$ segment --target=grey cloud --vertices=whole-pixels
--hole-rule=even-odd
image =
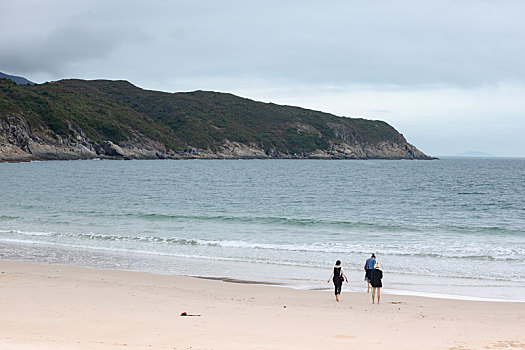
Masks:
[[[188,15],[177,19],[177,23],[185,29],[186,37],[177,39],[161,38],[163,46],[150,48],[177,63],[171,70],[174,75],[199,77],[225,76],[281,78],[298,83],[352,83],[418,85],[430,84],[462,86],[488,84],[509,80],[524,80],[524,67],[525,49],[518,39],[525,31],[517,8],[506,7],[504,3],[482,3],[485,10],[484,17],[465,6],[457,6],[455,2],[437,2],[427,8],[413,2],[336,2],[329,7],[305,1],[300,7],[298,3],[270,2],[274,5],[252,3],[233,9],[213,2],[203,13],[196,4]]]
[[[48,19],[49,14],[35,23],[32,32],[23,32],[14,31],[11,36],[7,35],[0,39],[0,43],[5,49],[0,52],[0,66],[2,70],[18,72],[45,72],[51,75],[59,75],[64,74],[69,66],[88,61],[96,60],[101,63],[108,59],[111,54],[117,51],[125,44],[132,44],[137,45],[148,38],[141,31],[133,28],[122,28],[114,21],[102,21],[91,13],[76,13],[69,17],[62,17],[57,9]],[[26,31],[32,24],[27,22],[23,27]]]
[[[296,84],[371,84],[388,84],[408,86],[440,85],[473,86],[509,81],[525,82],[525,48],[521,39],[525,33],[525,25],[521,18],[525,4],[513,1],[427,1],[423,3],[414,1],[334,1],[321,3],[316,1],[238,1],[234,0],[214,1],[111,1],[67,2],[52,0],[45,20],[33,28],[34,34],[16,37],[15,43],[6,34],[0,42],[6,49],[0,55],[0,65],[17,71],[47,70],[52,74],[59,75],[62,67],[87,61],[91,70],[77,73],[86,76],[112,71],[122,78],[188,80],[223,79],[232,81],[258,79]],[[42,38],[40,31],[48,33]]]

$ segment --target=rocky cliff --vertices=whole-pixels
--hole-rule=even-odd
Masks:
[[[179,93],[175,94],[143,90],[125,82],[68,80],[34,86],[18,86],[5,79],[0,79],[0,161],[57,160],[104,158],[113,159],[262,158],[368,159],[431,159],[406,141],[404,137],[384,122],[340,117],[301,108],[256,102],[229,94],[210,92]]]

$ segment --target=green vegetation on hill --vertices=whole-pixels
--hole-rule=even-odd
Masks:
[[[108,140],[116,143],[135,140],[139,135],[160,142],[170,149],[179,150],[189,147],[214,151],[227,140],[259,147],[269,152],[273,150],[289,154],[299,154],[328,149],[331,144],[352,143],[376,144],[382,141],[406,142],[401,134],[385,122],[361,119],[337,117],[330,114],[294,107],[258,102],[225,93],[198,91],[187,93],[171,93],[143,90],[125,81],[103,81],[65,80],[33,86],[20,86],[6,79],[0,79],[0,118],[17,114],[25,117],[33,131],[49,129],[64,138],[73,137],[72,130],[80,130],[88,137],[97,142]]]

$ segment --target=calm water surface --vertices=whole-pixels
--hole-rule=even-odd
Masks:
[[[0,258],[7,259],[175,274],[224,277],[270,282],[298,288],[328,288],[326,281],[335,260],[340,258],[352,282],[343,289],[361,291],[364,287],[362,266],[371,253],[375,253],[383,267],[385,292],[446,295],[458,297],[475,297],[525,301],[525,159],[448,158],[435,161],[221,160],[161,161],[64,161],[0,164]]]

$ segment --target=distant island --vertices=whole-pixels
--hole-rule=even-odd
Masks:
[[[144,90],[126,81],[95,80],[91,81],[71,79],[41,84],[23,83],[19,85],[8,78],[1,78],[0,83],[0,161],[58,160],[103,158],[108,159],[186,159],[190,158],[217,159],[286,158],[309,159],[434,159],[421,152],[391,126],[383,121],[341,117],[326,113],[295,107],[258,102],[226,93],[203,91],[172,93]]]

